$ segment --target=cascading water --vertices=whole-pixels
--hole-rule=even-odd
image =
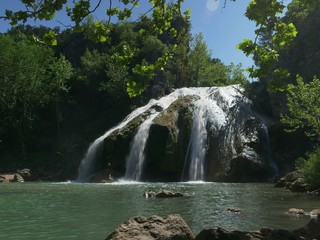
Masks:
[[[155,100],[151,100],[148,104],[144,106],[139,108],[134,111],[124,119],[121,123],[107,131],[106,133],[95,140],[90,146],[81,162],[79,169],[77,181],[80,182],[88,182],[93,174],[94,173],[95,163],[97,156],[97,155],[103,144],[103,140],[116,130],[120,129],[127,125],[129,122],[142,113],[148,110],[155,102]]]
[[[91,144],[84,157],[79,168],[79,170],[78,177],[76,181],[79,182],[88,182],[94,172],[95,165],[95,161],[94,161],[97,156],[98,149],[100,149],[104,138],[104,136],[101,136],[101,137],[97,139]]]
[[[196,102],[195,106],[195,110],[193,116],[193,124],[190,138],[189,142],[190,146],[187,148],[190,148],[190,155],[189,176],[189,181],[203,181],[205,176],[204,170],[207,140],[207,131],[206,127],[207,119],[207,103],[201,99]]]
[[[268,128],[262,121],[262,127],[264,134],[265,147],[266,157],[268,161],[270,166],[272,169],[274,173],[274,176],[277,177],[279,176],[279,169],[276,163],[274,162],[270,146],[270,140]]]
[[[188,181],[205,181],[205,161],[207,148],[208,136],[207,126],[218,131],[226,124],[227,115],[223,108],[230,108],[234,103],[234,96],[236,93],[233,88],[228,88],[224,89],[220,88],[193,88],[195,94],[201,98],[194,103],[193,121],[189,143],[185,157],[181,180],[184,180],[184,172],[186,168],[187,162],[189,162],[188,167]],[[223,101],[219,102],[219,98],[214,95],[224,95]]]
[[[152,121],[157,114],[153,114],[153,116],[152,116],[142,124],[140,126],[131,144],[130,149],[129,155],[127,157],[126,171],[124,179],[129,180],[140,181],[141,179],[145,157],[145,152],[144,154],[146,144],[149,136],[149,130],[152,123]]]
[[[108,137],[112,133],[116,130],[119,130],[127,125],[131,121],[136,117],[145,112],[149,110],[151,107],[156,105],[164,109],[168,108],[169,105],[181,96],[186,95],[192,91],[186,88],[184,89],[179,89],[168,95],[158,100],[151,99],[148,104],[135,110],[129,115],[118,125],[112,128],[93,142],[90,146],[81,162],[79,169],[78,177],[76,181],[81,182],[88,182],[93,174],[94,172],[96,157],[103,144],[104,139]],[[142,174],[128,173],[135,170],[131,167],[131,165],[137,165],[128,161],[127,172],[126,177],[130,180],[136,180],[136,177]],[[144,126],[143,130],[136,132],[140,134],[143,132],[142,136],[143,135],[148,135],[148,130],[154,117],[155,117],[160,113],[153,113],[153,116],[149,118],[150,119],[150,124],[147,122]],[[147,136],[145,140],[143,147],[140,143],[139,148],[144,149],[147,138]],[[140,151],[143,157],[143,150]],[[140,162],[139,158],[133,158],[139,160]],[[136,152],[133,149],[132,152]],[[137,153],[131,153],[134,155]],[[138,135],[136,138],[138,139]],[[134,148],[134,146],[131,147]]]

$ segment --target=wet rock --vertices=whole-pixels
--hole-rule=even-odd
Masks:
[[[23,168],[25,169],[18,169],[17,172],[23,179],[27,181],[32,180],[32,177],[31,170],[27,168]]]
[[[14,173],[4,173],[6,174],[1,174],[0,177],[0,182],[4,183],[13,182],[14,182]]]
[[[288,188],[290,191],[295,192],[306,192],[308,187],[308,185],[306,184],[304,179],[303,178],[299,178],[297,179],[291,183],[291,184]]]
[[[22,176],[20,174],[16,173],[15,173],[12,180],[10,181],[13,182],[24,182],[24,180]]]
[[[0,175],[0,183],[6,182],[6,177],[2,175]]]
[[[279,180],[275,185],[275,187],[282,187],[287,189],[293,192],[306,192],[308,188],[308,186],[305,182],[300,171],[295,171],[289,173]]]
[[[154,198],[156,194],[157,193],[151,190],[147,190],[149,191],[145,191],[143,195],[145,198]]]
[[[293,231],[290,231],[282,229],[261,228],[260,230],[251,232],[243,231],[229,231],[223,228],[218,227],[216,228],[202,230],[195,238],[190,229],[180,215],[169,215],[169,216],[162,218],[158,216],[146,217],[137,217],[131,218],[127,221],[119,226],[116,230],[107,237],[106,240],[125,240],[129,239],[138,240],[147,240],[151,239],[166,240],[182,240],[186,239],[205,240],[303,240],[301,239],[310,240],[320,240],[320,221],[317,219],[311,219],[306,226]],[[318,217],[320,213],[320,209],[315,209],[314,212]]]
[[[315,219],[319,219],[320,213],[320,209],[315,209],[311,211],[310,210],[309,215],[310,217]]]
[[[304,227],[296,230],[292,232],[294,233],[296,237],[295,239],[302,239],[319,240],[320,238],[320,221],[317,219],[311,219],[308,224]]]
[[[228,208],[227,211],[230,212],[240,214],[244,213],[243,212],[241,209],[237,208]]]
[[[298,217],[302,216],[306,214],[304,210],[303,209],[293,208],[289,208],[291,209],[287,209],[289,210],[284,213],[289,216]]]
[[[143,195],[145,198],[172,198],[183,197],[184,195],[182,193],[170,191],[168,190],[162,190],[158,192],[157,193],[151,190],[148,190],[144,192]]]
[[[262,235],[260,231],[254,232],[249,232],[233,231],[229,231],[225,229],[219,227],[214,229],[203,230],[197,235],[195,239],[198,240],[250,240],[267,239],[269,240],[269,236],[271,235],[272,231],[271,229],[264,229],[263,232],[267,235],[266,237]],[[291,239],[289,238],[284,238],[287,239]],[[278,240],[282,238],[277,239]]]
[[[289,231],[282,229],[275,229],[263,228],[258,231],[249,232],[243,231],[229,231],[222,228],[218,228],[203,230],[196,236],[195,240],[299,240],[306,239],[310,240],[316,239],[314,240],[320,239],[320,222],[315,219],[311,219],[307,226],[293,231]]]
[[[312,191],[307,192],[312,195],[320,195],[320,190],[314,190]]]
[[[154,196],[157,198],[170,198],[183,197],[184,195],[182,193],[165,190],[163,190],[159,192]]]
[[[139,216],[131,218],[127,221],[122,224],[113,232],[105,240],[147,240],[151,239],[172,240],[193,240],[194,236],[192,232],[180,215],[175,215],[169,215],[165,217],[154,216],[148,217]]]

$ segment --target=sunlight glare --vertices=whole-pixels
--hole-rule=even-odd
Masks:
[[[220,4],[219,5],[220,1],[221,0],[207,0],[207,2],[206,6],[209,11],[213,12],[217,10]]]

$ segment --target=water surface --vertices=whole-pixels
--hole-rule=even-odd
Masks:
[[[130,217],[138,215],[150,216],[155,214],[162,216],[177,213],[183,217],[196,235],[204,228],[211,228],[218,226],[233,230],[256,230],[262,227],[293,229],[301,227],[308,222],[308,217],[296,218],[290,218],[284,215],[285,211],[291,207],[302,208],[307,211],[320,207],[319,198],[302,194],[294,194],[281,189],[276,189],[266,184],[186,183],[145,183],[89,184],[67,183],[24,183],[22,184],[0,184],[0,239],[31,240],[56,239],[79,239],[102,240],[108,235],[120,224]],[[173,199],[143,199],[143,192],[149,189],[153,190],[168,189],[181,192],[187,197]],[[226,208],[241,208],[244,214],[236,214],[228,212]]]

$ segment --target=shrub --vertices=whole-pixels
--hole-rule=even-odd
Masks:
[[[320,144],[316,149],[316,150],[312,152],[307,154],[306,159],[300,159],[297,164],[297,169],[301,171],[304,177],[306,182],[310,187],[312,189],[320,189]]]

